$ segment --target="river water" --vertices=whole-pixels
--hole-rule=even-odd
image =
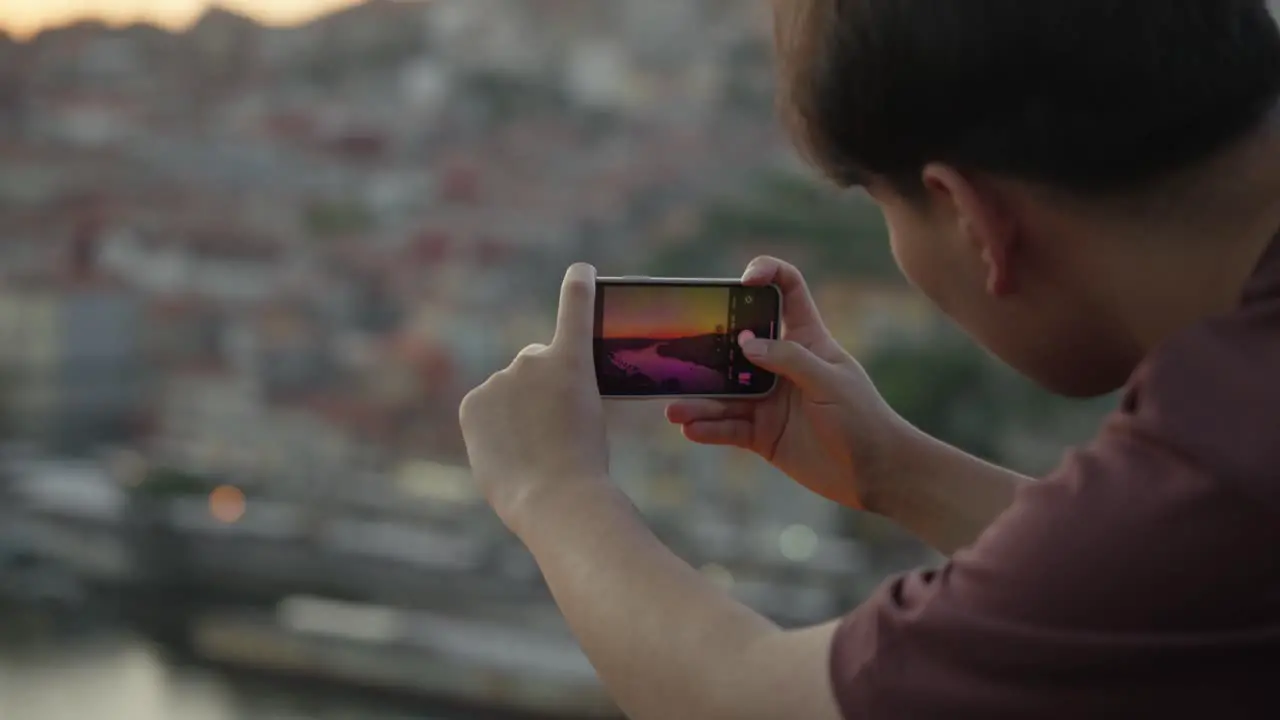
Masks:
[[[442,715],[382,706],[371,700],[333,692],[293,688],[267,682],[228,678],[207,670],[180,667],[167,662],[162,653],[143,642],[121,635],[66,642],[13,642],[11,638],[0,637],[0,717],[4,720],[352,720],[450,720]]]
[[[725,383],[724,375],[715,369],[659,354],[657,345],[637,350],[620,350],[613,353],[613,360],[618,366],[647,377],[660,384],[670,381],[677,381],[685,392],[718,392],[723,390]]]

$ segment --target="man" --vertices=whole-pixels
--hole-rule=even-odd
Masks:
[[[784,106],[802,148],[835,182],[865,187],[887,216],[895,253],[907,278],[994,354],[1056,392],[1087,397],[1125,386],[1125,400],[1090,445],[1069,454],[1053,474],[1034,482],[926,438],[887,408],[857,363],[832,342],[795,268],[768,257],[751,263],[747,283],[779,283],[786,295],[786,336],[779,342],[751,341],[743,350],[787,379],[774,398],[755,404],[681,401],[667,411],[691,441],[753,449],[813,492],[891,518],[951,557],[942,568],[899,576],[845,620],[786,632],[721,593],[657,542],[609,480],[601,409],[591,373],[593,270],[575,265],[565,278],[558,327],[550,346],[530,348],[465,400],[460,414],[476,479],[503,520],[531,549],[574,632],[622,709],[635,719],[947,718],[1280,717],[1280,576],[1280,281],[1280,35],[1262,0],[1071,0],[777,0]]]

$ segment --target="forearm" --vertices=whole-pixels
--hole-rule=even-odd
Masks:
[[[892,520],[937,550],[948,555],[973,543],[1012,503],[1018,487],[1032,480],[1025,476],[989,463],[933,438],[916,432],[895,456],[901,458],[900,465],[883,470],[884,478],[874,495],[868,499],[868,510]]]
[[[781,632],[773,623],[737,602],[668,550],[646,527],[626,498],[609,483],[594,483],[575,491],[537,500],[541,505],[522,514],[525,519],[509,523],[534,555],[563,614],[612,696],[633,720],[681,717],[714,719],[725,716],[725,700],[732,692],[734,670],[759,646]]]

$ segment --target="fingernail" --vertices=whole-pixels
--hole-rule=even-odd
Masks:
[[[768,342],[758,338],[754,338],[742,343],[741,346],[744,353],[748,358],[762,358],[768,353]]]

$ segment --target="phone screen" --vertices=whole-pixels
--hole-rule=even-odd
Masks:
[[[739,340],[745,330],[766,339],[778,338],[781,302],[777,287],[747,287],[736,281],[678,280],[639,280],[600,278],[597,283],[595,335],[595,364],[600,393],[606,397],[632,398],[686,396],[717,397],[745,397],[766,395],[776,386],[776,376],[749,363],[740,351]]]

